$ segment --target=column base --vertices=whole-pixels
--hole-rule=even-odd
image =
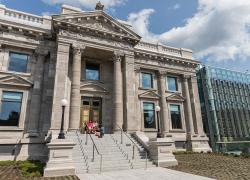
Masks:
[[[65,139],[53,139],[47,146],[49,150],[49,159],[44,170],[44,177],[53,177],[60,176],[75,175],[76,172],[74,164],[72,158],[72,151],[75,144],[72,142]]]
[[[175,151],[175,146],[174,141],[170,138],[154,138],[156,139],[151,139],[148,144],[149,144],[149,146],[150,156],[155,164],[160,167],[166,167],[179,165],[173,154],[174,149]]]
[[[208,137],[205,135],[193,135],[189,138],[188,139],[188,148],[186,149],[191,150],[194,152],[212,152],[212,150],[208,143],[209,141]]]

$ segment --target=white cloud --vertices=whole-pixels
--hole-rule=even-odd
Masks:
[[[133,13],[129,14],[128,18],[128,22],[132,25],[134,30],[140,35],[141,35],[143,39],[150,41],[154,41],[156,37],[154,37],[154,34],[149,31],[149,18],[151,14],[155,12],[155,10],[153,9],[144,9],[138,13]]]
[[[168,9],[172,10],[176,10],[180,8],[181,7],[180,4],[176,4]]]
[[[96,4],[99,0],[41,0],[44,2],[50,5],[61,4],[66,4],[74,6],[78,6],[89,9],[93,9],[94,8]],[[109,8],[117,6],[122,4],[126,2],[128,0],[101,0],[101,3],[106,7],[104,8]]]
[[[143,39],[160,41],[165,44],[173,46],[189,48],[193,50],[197,58],[202,59],[206,59],[209,61],[236,60],[241,60],[250,61],[246,59],[250,57],[250,43],[249,39],[250,25],[250,0],[198,0],[199,5],[197,11],[194,16],[186,20],[185,26],[173,28],[163,34],[154,34],[149,31],[149,20],[150,16],[154,10],[143,10],[138,13],[134,13],[130,15],[128,21],[135,26],[136,32],[145,38]]]

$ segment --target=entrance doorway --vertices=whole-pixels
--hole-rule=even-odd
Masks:
[[[85,127],[86,123],[90,120],[91,120],[95,123],[98,123],[100,126],[102,123],[101,111],[102,107],[102,100],[101,98],[89,97],[83,97],[81,103],[81,127]]]

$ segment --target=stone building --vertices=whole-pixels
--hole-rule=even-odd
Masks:
[[[200,95],[201,106],[202,114],[202,118],[204,123],[205,131],[210,138],[210,144],[214,151],[240,151],[245,148],[250,146],[250,104],[249,100],[250,88],[250,74],[235,71],[219,68],[209,66],[205,66],[199,70],[198,75],[198,84]]]
[[[184,150],[205,151],[209,150],[208,139],[203,130],[195,69],[199,62],[193,59],[191,50],[171,47],[141,41],[141,37],[134,32],[132,27],[126,22],[113,18],[101,9],[104,7],[97,7],[95,11],[86,12],[74,7],[63,5],[61,14],[50,16],[39,16],[10,9],[1,4],[0,11],[0,93],[1,100],[0,107],[0,149],[1,159],[24,159],[28,158],[37,159],[43,159],[47,157],[47,153],[45,144],[49,134],[52,133],[52,138],[56,137],[60,128],[62,112],[61,99],[67,99],[69,103],[65,110],[65,119],[64,128],[66,132],[78,129],[88,120],[92,120],[102,125],[106,133],[114,133],[120,126],[129,133],[141,132],[150,137],[156,137],[157,127],[160,128],[162,137],[171,137],[175,143],[176,150]],[[158,104],[161,108],[159,115],[159,125],[157,121],[157,116],[155,108]]]

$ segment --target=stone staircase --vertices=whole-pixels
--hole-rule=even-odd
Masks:
[[[104,134],[103,138],[99,138],[92,134],[92,135],[81,134],[78,132],[68,132],[67,137],[76,143],[76,145],[73,150],[73,160],[75,164],[76,168],[77,174],[92,173],[98,173],[108,171],[115,171],[132,169],[136,169],[150,167],[156,167],[150,160],[145,150],[139,143],[135,141],[131,135],[127,135],[123,134],[122,143],[121,140],[121,134]],[[96,147],[96,149],[93,145],[92,138]],[[94,147],[94,160],[93,157],[93,149]],[[86,136],[87,138],[87,145],[86,142]]]

